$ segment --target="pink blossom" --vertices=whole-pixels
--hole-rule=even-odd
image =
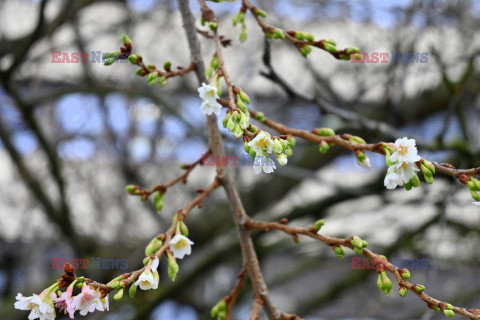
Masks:
[[[84,283],[82,290],[80,294],[73,298],[73,302],[75,306],[76,310],[80,311],[79,313],[83,316],[87,315],[90,312],[94,312],[96,309],[100,311],[104,311],[105,309],[100,297],[101,297],[101,293],[88,285]]]
[[[70,318],[73,319],[74,317],[74,313],[77,309],[77,305],[76,305],[72,296],[73,287],[69,286],[65,292],[63,292],[61,296],[57,298],[52,293],[52,298],[55,302],[55,306],[59,309],[60,312],[64,311],[65,315],[68,312]]]

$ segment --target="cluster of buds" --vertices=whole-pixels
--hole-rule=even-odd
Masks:
[[[278,28],[270,27],[268,27],[264,29],[265,36],[270,39],[282,39],[282,40],[286,38],[285,35],[284,31]]]
[[[429,161],[426,160],[422,158],[419,162],[416,163],[418,167],[422,172],[424,174],[424,178],[427,183],[432,184],[433,182],[433,176],[435,173],[435,168],[433,164]]]
[[[470,177],[466,184],[469,188],[471,195],[476,201],[480,201],[480,193],[479,195],[480,189],[480,181],[472,177]]]
[[[219,67],[219,62],[218,58],[216,54],[215,53],[210,61],[210,62],[205,71],[205,77],[208,79],[212,78],[213,75],[215,71],[217,71]],[[217,85],[217,89],[218,91],[218,86],[220,86],[219,94],[217,95],[221,96],[221,85]]]
[[[389,295],[393,287],[392,283],[387,274],[387,272],[385,269],[385,265],[382,263],[377,263],[377,275],[378,273],[377,285],[381,291],[382,290],[386,295]],[[386,260],[388,263],[388,260],[383,256],[377,256],[377,261]],[[402,297],[403,292],[399,292]]]
[[[338,246],[334,245],[333,244],[332,249],[338,258],[343,259],[344,255],[345,255],[345,251],[342,245]]]
[[[236,95],[236,103],[238,108],[235,110],[229,109],[224,117],[222,122],[224,127],[228,129],[231,132],[233,132],[233,136],[237,139],[241,139],[245,134],[245,130],[249,130],[250,133],[254,133],[258,130],[256,128],[250,125],[250,114],[246,105],[250,103],[250,100],[248,96],[244,91],[237,87],[234,87],[234,92]]]
[[[154,189],[151,191],[142,189],[141,187],[134,185],[127,185],[125,188],[126,192],[131,195],[140,196],[140,200],[142,201],[146,201],[150,195],[154,192],[155,192],[153,202],[156,209],[157,213],[160,213],[163,208],[164,204],[164,200],[165,196],[166,188],[158,185],[155,185]]]
[[[313,130],[314,135],[315,134],[324,137],[334,136],[335,134],[334,130],[330,128],[317,128]],[[333,143],[328,143],[325,141],[323,139],[319,145],[319,152],[324,154],[328,152],[330,148],[330,147],[334,145]]]
[[[123,34],[122,37],[122,41],[124,45],[124,46],[120,48],[120,51],[110,52],[106,53],[102,55],[102,59],[104,63],[105,67],[111,65],[119,60],[123,60],[127,59],[131,55],[132,47],[132,43],[130,38],[125,34]]]
[[[240,41],[242,42],[246,41],[248,35],[247,32],[245,17],[246,9],[243,5],[237,15],[235,15],[232,22],[234,27],[238,24],[242,25],[241,26],[241,32],[239,38]]]
[[[226,319],[227,311],[228,303],[227,305],[226,299],[222,299],[212,308],[210,314],[212,315],[210,316],[214,318],[217,320],[224,320]]]
[[[296,145],[296,141],[294,137],[292,136],[288,136],[284,139],[280,137],[274,137],[273,140],[273,150],[276,156],[277,162],[282,166],[287,164],[287,157],[288,157],[292,156],[293,152],[292,148]]]
[[[355,252],[359,254],[363,254],[363,248],[365,248],[368,246],[368,242],[359,238],[358,236],[353,236],[350,241],[350,242],[352,245]]]

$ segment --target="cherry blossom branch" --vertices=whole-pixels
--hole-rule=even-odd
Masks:
[[[164,244],[152,255],[160,258],[164,254],[169,247],[170,241],[173,237],[177,228],[178,221],[183,221],[186,219],[189,214],[195,207],[200,206],[204,199],[215,189],[222,185],[222,181],[217,178],[197,196],[183,207],[177,211],[178,215],[178,220],[171,225],[164,235],[157,236],[157,238],[162,238]],[[142,267],[142,268],[130,273],[124,274],[124,279],[120,281],[123,288],[124,288],[130,285],[146,270],[147,266]],[[118,289],[118,288],[108,284],[103,284],[86,278],[85,281],[92,286],[107,293],[114,290]]]
[[[254,296],[254,302],[249,320],[257,320],[259,319],[259,315],[262,307],[263,302],[260,297],[256,294]]]
[[[323,142],[332,143],[353,151],[359,150],[362,151],[367,151],[385,155],[384,146],[388,143],[382,142],[374,144],[360,144],[349,141],[351,135],[347,134],[342,135],[322,136],[306,130],[296,129],[288,127],[285,125],[274,121],[262,115],[262,123],[284,135],[290,135],[302,138],[317,144],[321,144]],[[467,169],[457,169],[450,164],[433,162],[435,170],[459,179],[463,184],[462,176],[480,176],[480,167]],[[248,109],[252,116],[255,118],[261,113]],[[219,102],[225,105],[224,100]]]
[[[139,187],[141,186],[130,185],[126,187],[127,192],[132,195],[136,195],[141,197],[142,201],[145,201],[151,195],[156,192],[166,193],[167,189],[181,181],[182,181],[183,185],[187,183],[187,179],[189,175],[197,165],[202,164],[203,156],[198,159],[198,160],[191,164],[181,164],[181,169],[185,170],[183,174],[180,175],[174,179],[170,181],[165,184],[160,185],[156,185],[150,189],[146,189]],[[210,153],[210,150],[206,150],[206,154]]]
[[[307,57],[311,50],[311,46],[319,48],[329,53],[337,59],[345,60],[349,60],[352,58],[361,59],[361,50],[353,47],[341,50],[335,49],[336,43],[332,39],[327,39],[315,41],[313,35],[307,33],[295,31],[286,31],[280,28],[271,26],[264,22],[261,18],[266,17],[266,13],[253,5],[247,0],[242,0],[242,4],[241,13],[243,13],[247,10],[251,12],[257,23],[268,38],[287,39],[301,52],[304,57]]]
[[[329,237],[318,233],[315,227],[307,228],[303,228],[288,226],[285,220],[278,222],[265,222],[254,220],[250,218],[244,223],[249,230],[256,229],[263,230],[267,232],[271,230],[278,230],[290,235],[298,240],[298,235],[303,235],[320,241],[334,248],[341,246],[347,247],[359,253],[353,244],[354,236],[347,239]],[[376,264],[378,269],[383,270],[388,270],[395,278],[400,288],[406,288],[417,295],[421,300],[425,301],[430,308],[438,307],[442,311],[446,308],[448,309],[449,303],[434,298],[424,292],[425,287],[418,284],[414,284],[408,281],[404,275],[408,270],[399,268],[389,262],[384,257],[369,250],[364,247],[360,250],[362,255],[370,259],[373,264]],[[469,319],[480,320],[480,310],[476,309],[468,309],[452,306],[452,310],[456,313],[468,317]]]

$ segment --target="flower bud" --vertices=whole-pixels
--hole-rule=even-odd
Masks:
[[[155,80],[158,76],[158,72],[151,72],[147,77],[147,81],[150,81],[148,82]]]
[[[284,152],[287,157],[291,157],[293,153],[293,150],[291,148],[288,148],[284,149]]]
[[[154,199],[154,203],[157,213],[160,213],[163,208],[164,204],[164,193],[163,193],[159,191],[155,193]]]
[[[256,15],[264,18],[268,16],[267,15],[266,12],[258,8],[256,8],[255,13]]]
[[[130,194],[134,195],[138,194],[138,191],[137,186],[133,185],[127,185],[125,188],[126,192]]]
[[[231,132],[233,132],[235,128],[235,123],[234,118],[232,115],[229,120],[227,122],[227,130]]]
[[[343,259],[344,255],[345,255],[345,251],[343,247],[344,246],[334,246],[332,247],[334,251],[338,258]]]
[[[420,186],[420,181],[417,174],[415,173],[413,177],[411,178],[409,182],[412,186],[416,188]]]
[[[142,77],[146,75],[146,71],[142,68],[141,68],[136,71],[136,75],[141,76],[142,76]]]
[[[404,296],[408,293],[408,289],[405,287],[400,287],[399,291],[399,295],[402,297],[406,297]]]
[[[181,232],[183,236],[187,237],[189,236],[189,232],[188,228],[184,222],[182,221],[179,222],[179,226],[180,232]]]
[[[246,130],[248,128],[249,124],[249,122],[246,116],[242,112],[240,122],[240,126],[242,130]]]
[[[168,72],[172,69],[171,68],[172,63],[170,61],[166,61],[163,66],[166,71]]]
[[[217,29],[218,25],[216,22],[209,22],[209,26],[210,30],[215,31]]]
[[[402,269],[401,268],[400,273],[403,279],[407,280],[408,279],[411,277],[410,273],[408,269]]]
[[[334,136],[335,134],[334,130],[330,128],[318,128],[313,130],[314,133],[320,136]]]
[[[367,157],[365,153],[359,150],[357,150],[356,153],[356,157],[357,163],[360,167],[365,168],[370,168],[371,166],[369,158]]]
[[[288,160],[287,161],[287,156],[285,154],[281,153],[282,154],[277,154],[277,160],[280,165],[283,166],[287,164]]]
[[[455,314],[454,311],[445,309],[446,310],[443,310],[444,313],[447,317],[452,318],[456,315]]]
[[[281,40],[285,39],[285,35],[283,31],[279,29],[274,29],[272,33],[272,34],[275,39],[283,39]]]
[[[217,93],[218,97],[221,97],[223,92],[222,88],[221,81],[217,81],[216,88],[217,86]]]
[[[131,39],[124,33],[123,32],[122,39],[122,40],[125,46],[131,45]]]
[[[315,231],[318,232],[325,223],[325,221],[323,220],[319,220],[315,222],[314,227]]]
[[[238,92],[238,97],[244,102],[247,104],[250,104],[250,99],[248,95],[242,90],[240,90],[239,94]]]
[[[218,313],[225,312],[227,309],[227,304],[225,300],[223,299],[222,299],[212,308],[210,313],[212,317],[216,317],[220,314]]]
[[[150,262],[151,258],[150,260],[150,257],[147,256],[147,257],[143,259],[143,264],[146,265]]]
[[[404,184],[404,188],[408,191],[410,191],[413,187],[411,182],[409,181],[408,183]]]
[[[123,297],[124,288],[123,290],[123,288],[119,290],[114,296],[114,300],[118,301],[119,300]]]
[[[365,140],[363,138],[356,136],[351,136],[349,139],[350,142],[356,144],[366,144]]]
[[[332,53],[336,53],[337,51],[336,47],[328,43],[324,43],[324,49],[329,52]]]
[[[474,178],[470,178],[468,182],[467,181],[467,186],[473,191],[480,191],[480,181]]]
[[[281,139],[274,139],[273,142],[273,151],[277,154],[281,154],[283,152],[283,148],[282,144],[280,140],[283,140]]]
[[[251,148],[248,144],[248,141],[245,141],[244,144],[244,149],[247,154],[250,154]]]
[[[421,285],[414,285],[414,287],[413,287],[416,292],[420,293],[424,291],[425,290],[425,286]]]
[[[243,137],[244,131],[242,129],[240,124],[238,122],[235,126],[235,127],[233,135],[236,139],[241,139]]]
[[[336,46],[336,41],[332,39],[326,39],[325,38],[324,43],[329,44],[333,46]]]
[[[330,148],[329,144],[325,141],[322,141],[319,145],[319,152],[324,154],[327,153]]]
[[[128,55],[128,59],[132,64],[136,64],[137,62],[137,55],[133,54],[132,53],[129,57]]]
[[[292,136],[288,136],[287,139],[287,140],[289,144],[292,148],[295,147],[296,143],[296,139]]]
[[[377,285],[381,291],[382,290],[386,295],[389,295],[391,290],[393,287],[392,283],[387,274],[386,271],[381,271],[383,272],[379,273],[377,281]]]
[[[265,117],[263,112],[256,112],[255,116],[256,120],[261,121],[259,122],[263,122],[265,121]]]
[[[146,247],[145,250],[145,256],[148,257],[155,253],[156,252],[160,249],[163,243],[161,242],[163,241],[157,238],[153,238]]]
[[[172,254],[168,254],[168,275],[173,283],[176,280],[178,271],[179,271],[179,267],[176,261],[176,259]]]
[[[346,49],[346,53],[350,55],[356,53],[360,53],[361,51],[361,49],[355,47],[351,47]]]
[[[351,244],[355,247],[363,248],[362,247],[362,241],[358,236],[354,236],[351,241]]]
[[[162,76],[158,78],[157,82],[163,87],[166,85],[166,78]]]
[[[212,78],[213,74],[213,70],[211,66],[210,65],[206,67],[204,75],[206,76],[204,77],[208,79]]]
[[[227,128],[227,124],[229,119],[230,119],[231,115],[232,114],[227,112],[222,121],[223,127],[226,128]]]
[[[129,294],[131,298],[135,298],[134,297],[136,293],[137,289],[138,286],[134,283],[130,286],[129,290]]]
[[[480,194],[472,190],[470,190],[471,195],[473,198],[474,199],[477,201],[480,201]]]

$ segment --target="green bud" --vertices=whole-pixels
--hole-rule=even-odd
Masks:
[[[453,310],[453,305],[449,304],[448,303],[445,307],[446,310]]]
[[[288,136],[287,139],[287,140],[289,144],[292,148],[295,147],[296,143],[296,139],[292,136]]]
[[[144,76],[146,75],[146,71],[142,68],[141,68],[136,71],[136,75],[140,76]]]
[[[334,136],[335,134],[334,130],[330,128],[316,128],[318,129],[314,129],[314,133],[320,136]]]
[[[136,293],[137,289],[138,286],[134,283],[130,286],[129,291],[129,295],[131,298],[135,298],[134,297]]]
[[[411,276],[411,275],[408,269],[404,269],[400,270],[400,272],[402,276],[402,278],[406,280],[410,278]]]
[[[273,142],[273,151],[278,154],[281,154],[283,152],[283,148],[282,143],[278,140],[282,140],[280,139],[274,139]]]
[[[343,258],[345,254],[345,250],[344,250],[343,246],[334,246],[334,251],[338,258],[343,259]]]
[[[351,244],[355,247],[363,248],[362,247],[362,241],[358,236],[354,236],[351,241]]]
[[[183,236],[187,237],[189,236],[189,232],[188,228],[184,222],[182,221],[180,221],[179,224],[180,232],[181,232]]]
[[[158,82],[163,88],[166,84],[166,78],[162,76],[160,77],[159,77],[157,81],[158,81]]]
[[[240,126],[242,130],[246,130],[247,129],[249,125],[249,121],[246,116],[242,113],[241,116],[240,122]]]
[[[163,193],[159,191],[155,193],[154,199],[154,203],[157,213],[160,213],[163,208],[164,204],[164,193]]]
[[[358,53],[351,55],[351,58],[355,60],[362,60],[363,58],[363,57],[361,53]]]
[[[258,16],[263,17],[263,18],[267,17],[267,16],[266,12],[260,9],[256,8],[255,14]]]
[[[213,69],[213,70],[217,70],[219,66],[219,61],[217,55],[214,55],[211,60],[210,63],[210,64]]]
[[[256,120],[261,121],[259,122],[263,122],[265,121],[265,117],[263,112],[256,112],[255,116]]]
[[[432,306],[432,310],[433,310],[438,313],[439,311],[440,313],[440,308],[437,306]]]
[[[351,142],[357,144],[366,144],[366,142],[363,138],[356,136],[351,136],[349,140]]]
[[[480,201],[480,194],[472,190],[470,190],[471,195],[473,198],[474,199],[477,201]]]
[[[153,72],[149,73],[147,77],[147,81],[149,81],[149,82],[156,79],[158,77],[158,73],[156,72]]]
[[[381,291],[382,290],[386,295],[389,295],[391,290],[393,287],[392,283],[387,274],[386,271],[382,271],[378,276],[377,285]]]
[[[216,22],[210,22],[209,25],[210,30],[215,31],[217,29],[218,25]]]
[[[227,130],[231,132],[233,132],[235,128],[235,125],[234,116],[231,116],[229,120],[227,122]]]
[[[148,257],[156,252],[161,248],[162,244],[163,244],[161,240],[155,237],[155,238],[152,239],[146,247],[145,250],[145,256]]]
[[[326,43],[324,43],[324,49],[329,52],[332,53],[336,53],[337,51],[336,47],[330,44]]]
[[[399,291],[399,295],[402,297],[405,297],[408,292],[408,289],[405,287],[400,287]]]
[[[412,186],[416,188],[420,186],[420,181],[417,174],[415,173],[413,177],[411,178],[409,182]]]
[[[244,132],[239,123],[238,122],[235,126],[235,127],[233,135],[236,139],[241,139],[243,136]]]
[[[124,45],[128,45],[129,43],[131,46],[131,39],[124,33],[122,36],[122,40],[124,44]]]
[[[325,38],[324,43],[334,46],[336,46],[336,42],[332,39],[326,39]]]
[[[137,62],[137,55],[133,54],[132,53],[129,57],[128,55],[128,59],[132,64],[136,64]]]
[[[315,222],[314,227],[316,232],[318,232],[325,223],[325,221],[323,220],[317,220],[319,221]]]
[[[424,291],[425,290],[425,286],[421,285],[415,285],[414,288],[416,292],[420,293]]]
[[[471,179],[467,182],[467,186],[471,189],[469,190],[476,191],[480,191],[480,181],[474,178],[469,178]]]
[[[454,311],[445,309],[444,311],[443,311],[446,316],[450,318],[453,318],[455,315]]]
[[[289,147],[285,149],[284,148],[284,152],[287,157],[291,157],[293,154],[293,150]]]
[[[368,242],[366,240],[362,240],[362,248],[366,248],[368,246]]]
[[[356,53],[360,53],[361,51],[361,49],[354,47],[349,47],[351,48],[347,48],[346,53],[350,55],[351,54]]]
[[[231,116],[231,113],[226,113],[226,114],[223,119],[222,122],[223,127],[226,128],[227,126],[227,124]]]
[[[273,30],[272,34],[275,39],[285,39],[285,35],[283,31],[279,29],[274,29],[274,32]]]
[[[249,154],[251,150],[251,148],[248,144],[248,141],[245,141],[244,144],[244,149],[247,154]]]
[[[211,316],[215,318],[216,317],[220,314],[219,313],[223,312],[227,310],[227,304],[224,299],[221,299],[211,310]]]
[[[404,188],[408,191],[409,191],[411,190],[413,186],[411,182],[409,181],[408,183],[404,184]]]
[[[137,187],[134,185],[127,185],[125,188],[126,192],[130,194],[135,194],[137,191]]]
[[[327,153],[330,148],[329,144],[325,141],[322,141],[319,145],[319,152],[324,154]]]
[[[239,37],[239,41],[243,43],[244,42],[247,40],[248,36],[247,29],[246,31],[246,26],[244,25],[242,25],[241,31]]]
[[[148,257],[147,257],[143,259],[143,264],[146,265],[150,262],[151,259]]]
[[[247,104],[250,104],[250,99],[248,95],[242,90],[238,93],[237,97],[241,99],[241,100]]]
[[[166,71],[169,71],[171,68],[172,63],[170,61],[166,61],[163,66]]]
[[[282,166],[286,165],[288,161],[286,155],[282,153],[278,154],[277,155],[277,159],[278,163]]]
[[[115,64],[116,59],[108,59],[104,61],[104,66],[108,66],[113,64],[114,62]]]
[[[205,76],[208,80],[209,79],[213,76],[213,70],[211,66],[210,65],[208,66],[207,67],[205,71]]]
[[[177,273],[179,272],[179,267],[174,256],[171,254],[169,254],[168,257],[168,275],[173,283],[175,281],[177,277]]]
[[[123,290],[123,288],[119,290],[114,296],[114,300],[118,301],[119,300],[123,297],[124,288]]]

